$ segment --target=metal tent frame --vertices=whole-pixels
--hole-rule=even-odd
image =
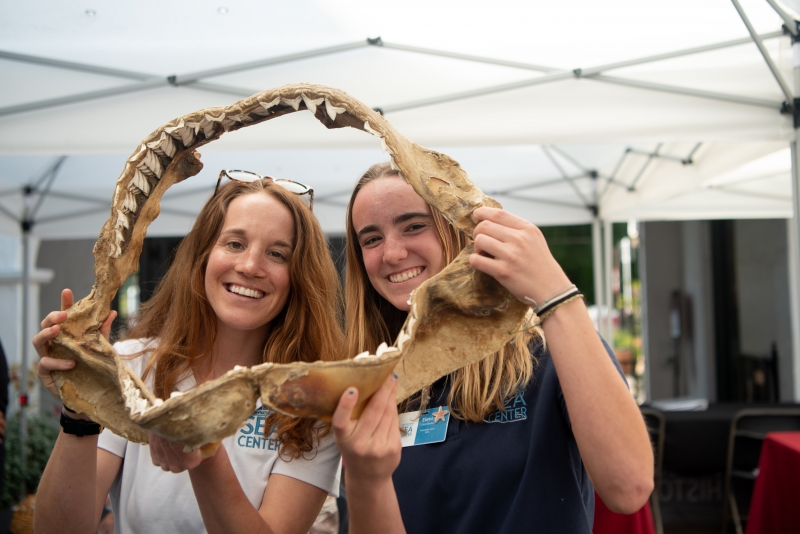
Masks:
[[[764,41],[789,34],[794,44],[795,65],[800,64],[800,35],[797,22],[774,0],[766,0],[785,22],[784,30],[758,35],[738,1],[731,0],[750,36],[722,42],[608,64],[565,70],[539,65],[385,42],[379,37],[211,69],[164,77],[149,74],[4,51],[0,51],[0,58],[15,61],[123,79],[132,82],[116,87],[8,106],[0,108],[0,116],[7,116],[168,86],[181,87],[241,97],[250,96],[257,91],[203,81],[208,78],[371,47],[514,68],[534,72],[536,76],[519,81],[396,104],[377,106],[378,111],[385,114],[506,92],[522,88],[576,78],[602,83],[769,109],[793,116],[795,135],[790,144],[792,159],[793,232],[790,240],[792,300],[792,333],[796,363],[800,363],[800,214],[800,152],[797,145],[797,130],[800,124],[800,68],[794,67],[794,91],[781,74],[764,45]],[[660,146],[650,153],[630,147],[625,151],[613,173],[604,175],[584,165],[557,146],[544,146],[543,150],[561,176],[560,180],[571,186],[578,202],[569,206],[585,208],[592,216],[592,223],[595,299],[600,309],[610,309],[612,249],[611,222],[603,217],[602,200],[612,186],[634,191],[651,162],[658,158],[672,160],[677,164],[691,165],[699,144],[684,158],[660,153]],[[756,45],[784,96],[782,101],[654,83],[609,75],[610,71],[752,43]],[[52,168],[23,190],[24,205],[22,215],[18,216],[0,206],[0,212],[20,223],[23,252],[23,306],[27,307],[29,262],[28,241],[38,208],[49,191],[63,161],[63,156]],[[615,175],[628,155],[646,155],[647,159],[633,180],[626,184]],[[27,366],[27,310],[23,309],[22,365]],[[559,164],[554,153],[581,170],[581,174],[571,175]],[[601,321],[601,333],[610,337],[610,315],[606,313]],[[591,194],[587,196],[575,183],[579,180],[590,180]],[[500,196],[514,195],[519,188],[486,193]],[[555,200],[526,197],[530,201],[560,204]],[[33,206],[33,194],[41,191],[38,201]],[[795,369],[796,382],[800,381],[800,369]],[[23,380],[23,393],[27,389]]]
[[[763,41],[780,37],[788,33],[794,38],[798,36],[797,24],[772,0],[766,0],[786,22],[784,30],[758,35],[737,0],[732,0],[751,37],[737,39],[602,65],[565,70],[539,65],[385,42],[380,37],[211,69],[163,77],[149,74],[2,51],[0,58],[125,79],[134,82],[122,86],[0,108],[0,116],[6,116],[168,86],[180,87],[244,97],[254,94],[256,90],[204,82],[208,78],[334,54],[338,54],[366,47],[374,47],[520,69],[541,74],[530,79],[398,104],[378,106],[377,110],[385,114],[511,91],[517,89],[575,78],[648,90],[771,109],[781,113],[792,113],[797,118],[795,97],[764,46]],[[781,102],[740,95],[680,87],[606,75],[610,71],[742,45],[755,43],[786,98]],[[659,154],[660,145],[655,151],[643,153],[648,157],[633,181],[626,184],[618,180],[615,175],[605,176],[581,164],[559,147],[550,147],[583,171],[581,176],[569,176],[545,146],[543,150],[561,175],[561,179],[572,187],[579,202],[569,207],[583,207],[593,215],[593,252],[595,267],[596,301],[601,309],[610,309],[610,293],[611,237],[603,238],[610,230],[610,224],[602,218],[601,200],[612,185],[634,191],[653,158],[677,159],[681,164],[690,164],[699,144],[684,158]],[[592,196],[588,199],[575,184],[576,179],[592,180]],[[610,335],[610,318],[607,313],[601,321],[601,334]],[[618,171],[628,154],[644,154],[639,150],[628,147],[615,167]],[[491,191],[486,193],[501,196],[513,195],[519,188],[511,190]],[[529,201],[556,204],[560,201],[526,197]],[[796,337],[800,337],[800,318],[794,322]],[[800,201],[796,192],[793,196],[796,214]],[[797,182],[798,172],[794,164],[793,176]],[[797,230],[800,236],[800,222],[796,222]],[[796,154],[796,142],[792,142],[793,149]],[[601,189],[598,179],[605,182]],[[793,272],[800,280],[800,272]]]

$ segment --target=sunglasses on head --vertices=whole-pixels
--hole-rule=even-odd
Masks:
[[[221,170],[214,192],[214,196],[224,176],[233,181],[241,183],[250,183],[261,180],[268,180],[301,197],[301,199],[309,208],[313,210],[313,206],[314,192],[312,188],[304,184],[292,180],[275,178],[268,176],[263,176],[249,171],[239,170]]]

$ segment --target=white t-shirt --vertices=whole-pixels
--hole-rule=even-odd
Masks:
[[[115,517],[115,530],[116,534],[139,533],[150,534],[160,532],[195,534],[206,532],[188,473],[172,474],[152,464],[149,446],[133,443],[105,429],[99,438],[98,446],[123,459],[123,464],[110,490],[112,507]],[[269,413],[258,401],[256,410],[236,433],[222,441],[241,486],[253,506],[259,509],[270,474],[276,473],[297,479],[322,489],[333,495],[338,495],[341,466],[340,454],[334,442],[332,433],[322,439],[310,460],[304,458],[285,461],[278,456],[280,444],[274,436],[264,436],[264,421]],[[115,344],[114,349],[122,356],[139,352],[146,346],[139,340],[127,340]],[[122,360],[140,377],[150,356],[145,354],[133,359]],[[195,386],[194,376],[189,372],[175,387],[180,391],[187,391]],[[153,378],[151,372],[145,382],[152,389]]]

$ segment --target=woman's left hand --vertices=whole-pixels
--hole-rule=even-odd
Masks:
[[[149,445],[153,464],[168,472],[177,473],[196,468],[204,460],[200,449],[190,452],[184,452],[184,445],[177,442],[168,440],[151,432],[149,435]]]
[[[571,282],[553,256],[540,229],[531,223],[504,210],[486,207],[480,207],[474,211],[475,218],[480,221],[473,233],[475,245],[475,253],[470,256],[470,263],[472,267],[493,277],[521,301],[528,305],[533,304],[524,297],[532,299],[540,304],[549,298],[568,287]]]

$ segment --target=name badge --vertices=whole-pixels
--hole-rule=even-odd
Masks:
[[[401,433],[401,442],[403,447],[442,442],[445,440],[450,414],[447,406],[439,406],[439,407],[426,410],[422,412],[418,411],[404,413],[399,415],[399,421]]]

